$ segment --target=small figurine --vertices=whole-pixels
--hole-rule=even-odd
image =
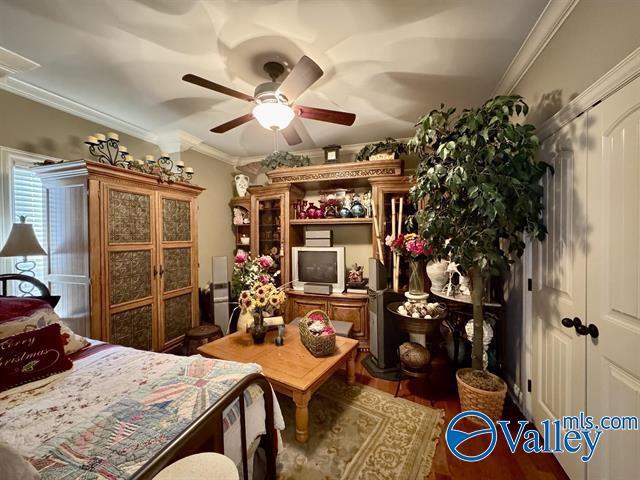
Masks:
[[[364,193],[362,197],[362,205],[364,206],[365,210],[365,215],[368,219],[372,217],[372,206],[371,202],[372,198],[372,193],[373,192],[369,191],[365,193]]]
[[[236,225],[242,225],[244,222],[244,216],[241,209],[237,207],[233,207],[233,224]]]
[[[360,266],[356,263],[354,263],[348,272],[348,282],[351,284],[359,284],[363,282],[363,275],[364,267]]]

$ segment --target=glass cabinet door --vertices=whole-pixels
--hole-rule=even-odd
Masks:
[[[274,198],[258,199],[257,204],[258,238],[257,251],[253,253],[259,256],[264,255],[269,255],[274,261],[274,265],[270,270],[270,274],[274,274],[281,269],[281,254],[283,253],[284,241],[282,224],[283,212],[283,199],[281,195]],[[276,277],[276,285],[281,285],[281,274]]]

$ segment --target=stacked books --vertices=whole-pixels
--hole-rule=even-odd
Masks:
[[[361,282],[347,282],[346,287],[347,287],[346,292],[348,293],[363,294],[367,294],[368,288],[368,282],[366,278]]]

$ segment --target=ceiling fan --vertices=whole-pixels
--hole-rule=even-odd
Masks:
[[[193,74],[187,74],[182,77],[184,81],[255,104],[251,112],[212,128],[210,132],[223,133],[255,119],[265,128],[275,131],[281,131],[285,139],[289,145],[296,145],[303,141],[291,123],[296,116],[325,122],[351,126],[356,118],[356,114],[299,105],[293,105],[296,99],[323,75],[323,70],[309,57],[303,56],[283,81],[278,83],[277,79],[285,72],[284,66],[278,62],[271,61],[264,64],[263,68],[272,80],[256,86],[253,97],[243,93],[208,80]]]

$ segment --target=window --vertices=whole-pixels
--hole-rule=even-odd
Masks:
[[[32,224],[37,237],[43,248],[47,251],[47,222],[45,200],[45,196],[40,179],[32,172],[31,167],[46,160],[55,160],[55,159],[8,148],[0,147],[0,249],[6,240],[11,230],[12,224],[19,221],[18,216],[23,215],[27,217],[27,223]],[[47,256],[34,256],[27,259],[35,262],[34,275],[40,280],[46,283],[48,271]],[[18,273],[14,265],[21,259],[16,257],[10,258],[0,258],[0,273]],[[8,285],[12,288],[11,294],[19,294],[15,289],[16,283],[12,282]]]
[[[41,180],[31,170],[27,165],[14,164],[12,170],[12,203],[13,221],[17,223],[19,216],[26,216],[26,222],[32,224],[39,242],[46,249],[46,233],[45,198]],[[47,273],[46,262],[46,257],[42,256],[35,256],[28,259],[35,262],[34,276],[42,281]],[[14,262],[18,261],[17,257]]]

